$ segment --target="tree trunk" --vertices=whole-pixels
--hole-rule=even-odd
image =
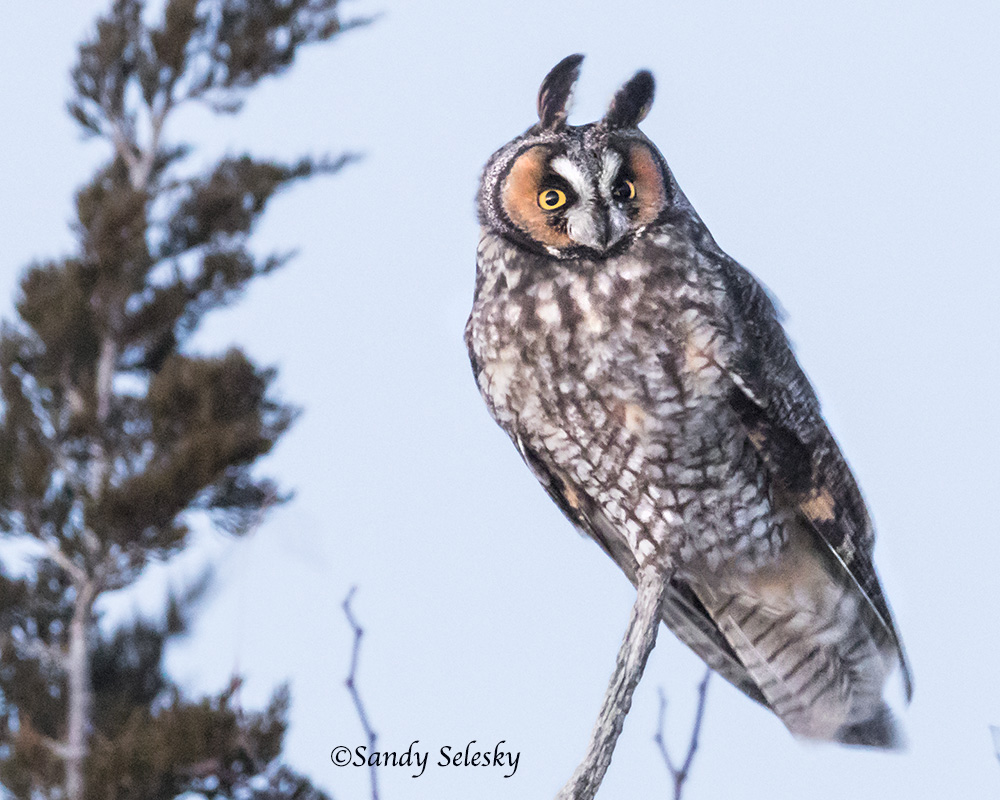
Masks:
[[[92,687],[89,643],[92,621],[92,609],[97,593],[98,546],[96,537],[88,529],[84,537],[91,551],[80,576],[74,579],[76,594],[69,630],[67,664],[67,723],[65,759],[65,784],[67,800],[83,800],[85,787],[84,768],[89,749],[87,740],[91,723]],[[112,335],[106,334],[101,342],[96,372],[96,414],[99,427],[103,429],[110,414],[114,375],[117,358],[117,347]],[[95,437],[90,448],[91,459],[88,478],[88,491],[92,501],[97,501],[102,493],[109,469],[108,455],[99,439]]]
[[[67,665],[68,705],[66,761],[66,790],[68,800],[84,800],[84,765],[87,754],[87,736],[89,725],[92,688],[91,683],[90,656],[88,644],[92,605],[94,598],[94,583],[89,577],[84,583],[78,584],[72,619],[70,625]]]

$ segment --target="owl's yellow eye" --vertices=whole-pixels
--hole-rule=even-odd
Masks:
[[[636,191],[634,183],[627,179],[622,179],[616,186],[613,192],[613,196],[620,201],[630,200],[634,199],[636,195]]]
[[[567,196],[562,190],[556,189],[545,189],[538,194],[538,206],[544,210],[554,210],[559,208],[566,204],[567,200]]]

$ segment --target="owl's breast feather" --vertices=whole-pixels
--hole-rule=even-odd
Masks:
[[[686,567],[716,568],[736,552],[754,563],[771,558],[782,534],[770,508],[739,422],[729,404],[728,349],[732,340],[711,285],[686,272],[657,273],[632,259],[595,264],[591,270],[550,265],[545,272],[494,262],[491,280],[477,296],[469,326],[469,339],[481,391],[492,414],[545,485],[571,509],[571,517],[587,517],[608,552],[627,552],[638,561],[665,547]]]
[[[534,269],[514,257],[498,258],[481,268],[490,277],[480,285],[469,326],[469,347],[479,366],[479,387],[494,413],[507,411],[515,414],[539,395],[602,396],[613,405],[632,404],[654,417],[682,415],[700,406],[716,404],[729,391],[727,332],[714,310],[718,308],[711,286],[689,274],[657,273],[641,260],[627,257],[586,264],[547,264],[545,269]]]

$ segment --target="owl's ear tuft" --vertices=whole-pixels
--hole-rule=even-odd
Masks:
[[[609,128],[627,128],[637,126],[646,116],[651,107],[654,95],[655,83],[652,74],[646,70],[642,70],[637,73],[621,87],[615,95],[603,120],[603,124]]]
[[[547,75],[541,84],[538,96],[538,112],[541,128],[545,130],[555,130],[564,126],[567,119],[569,102],[573,87],[578,77],[581,63],[584,57],[582,54],[573,54],[561,60]]]

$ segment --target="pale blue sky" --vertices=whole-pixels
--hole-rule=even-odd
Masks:
[[[305,151],[363,150],[366,159],[338,176],[295,187],[273,203],[258,235],[260,248],[300,248],[292,265],[255,286],[241,306],[211,318],[195,343],[208,352],[238,341],[263,362],[281,365],[280,391],[306,412],[265,467],[299,494],[245,545],[207,535],[196,556],[217,558],[221,579],[191,638],[170,652],[171,670],[191,690],[217,691],[236,665],[249,675],[245,701],[261,703],[276,681],[291,678],[294,704],[287,757],[340,799],[365,797],[365,771],[331,766],[332,747],[363,743],[343,682],[351,640],[338,604],[357,582],[356,612],[368,630],[359,682],[385,747],[507,743],[522,753],[513,779],[496,770],[430,768],[416,781],[405,771],[382,770],[383,798],[551,798],[582,754],[631,607],[632,587],[598,548],[574,534],[485,412],[469,371],[461,335],[471,298],[477,230],[473,202],[480,166],[495,148],[532,123],[538,82],[553,64],[571,51],[587,53],[572,122],[593,120],[618,85],[641,66],[654,70],[658,97],[642,128],[663,150],[682,186],[723,247],[767,282],[789,314],[788,329],[872,508],[879,532],[876,556],[915,668],[917,695],[904,721],[912,744],[907,754],[890,756],[796,743],[778,721],[719,680],[712,682],[703,742],[685,798],[993,798],[1000,780],[986,725],[1000,722],[1000,551],[997,393],[1000,381],[996,320],[1000,289],[1000,101],[1000,6],[993,2],[910,3],[530,2],[477,3],[364,0],[345,8],[385,14],[375,25],[305,54],[292,73],[253,94],[242,116],[217,120],[202,112],[179,113],[166,135],[203,144],[195,159],[244,150],[292,158]],[[33,258],[67,252],[72,193],[104,154],[99,144],[82,143],[64,110],[74,46],[104,2],[8,2],[0,38],[0,154],[8,203],[0,221],[0,307],[7,316],[19,270]],[[685,738],[700,664],[664,630],[636,698],[601,797],[667,797],[669,784],[652,742],[660,684],[671,693],[671,734]],[[154,607],[159,580],[150,580],[141,595],[114,608]]]

